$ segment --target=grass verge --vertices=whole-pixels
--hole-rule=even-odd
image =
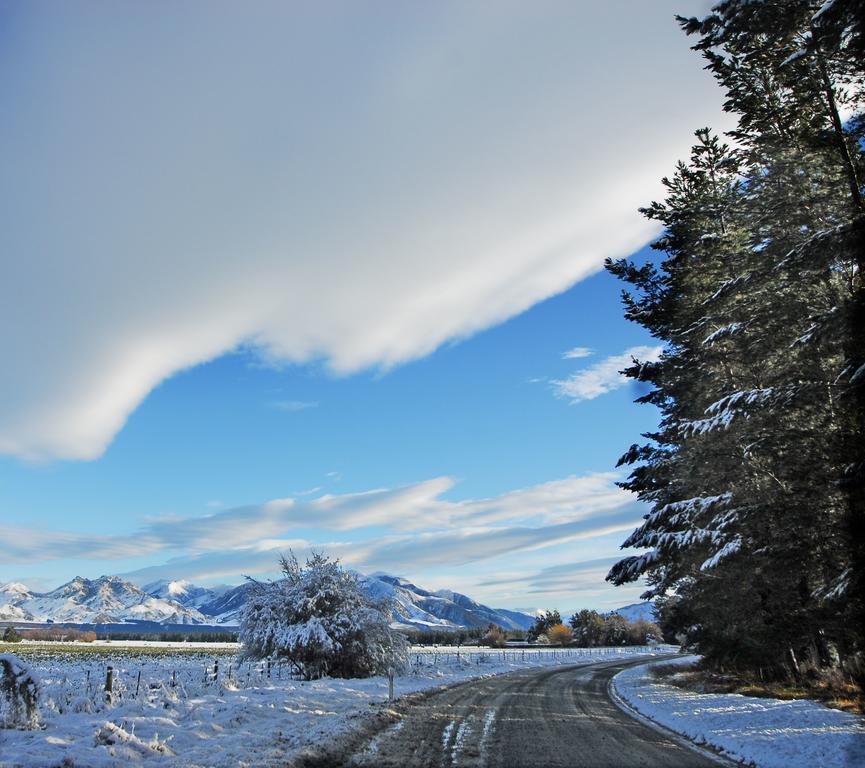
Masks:
[[[861,689],[841,672],[829,671],[810,679],[798,682],[766,682],[740,674],[724,673],[705,669],[696,663],[691,665],[673,664],[659,664],[651,666],[651,674],[664,682],[686,690],[702,693],[734,693],[747,696],[791,700],[805,699],[814,700],[832,708],[856,714],[865,714],[865,702]]]

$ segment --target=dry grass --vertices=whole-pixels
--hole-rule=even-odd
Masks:
[[[808,699],[818,701],[829,707],[856,714],[865,714],[865,701],[862,690],[850,679],[838,671],[828,671],[801,682],[765,682],[742,675],[714,672],[700,668],[697,664],[685,666],[674,664],[661,664],[652,666],[652,674],[665,682],[687,690],[703,693],[734,693],[747,696],[773,698],[784,700]]]

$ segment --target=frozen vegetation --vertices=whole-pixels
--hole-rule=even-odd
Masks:
[[[60,766],[67,768],[105,768],[136,763],[170,766],[283,766],[306,749],[326,742],[354,726],[360,726],[387,705],[388,678],[381,676],[358,680],[324,679],[306,682],[288,676],[288,667],[272,666],[268,677],[267,662],[241,663],[230,648],[217,655],[205,652],[116,646],[93,651],[30,648],[25,661],[39,682],[39,727],[31,730],[0,729],[0,767],[5,768]],[[396,679],[396,696],[479,677],[533,666],[571,664],[645,653],[647,649],[511,649],[496,651],[455,648],[413,649],[407,671]],[[112,696],[104,691],[109,663],[112,667]]]

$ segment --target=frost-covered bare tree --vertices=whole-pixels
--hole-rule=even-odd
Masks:
[[[372,602],[359,588],[356,577],[324,554],[315,553],[301,566],[293,554],[281,558],[283,578],[266,583],[254,581],[241,616],[240,639],[247,659],[286,659],[303,679],[315,679],[325,676],[345,678],[367,677],[403,667],[408,657],[408,643],[404,637],[389,627],[388,605]]]

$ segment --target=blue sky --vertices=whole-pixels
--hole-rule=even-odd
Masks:
[[[177,374],[150,393],[100,459],[90,462],[26,462],[6,457],[0,465],[0,503],[22,521],[38,519],[41,527],[120,537],[134,535],[144,520],[167,516],[200,517],[278,498],[314,499],[329,493],[338,496],[382,488],[396,489],[446,475],[455,481],[439,498],[450,502],[488,498],[561,479],[610,472],[624,449],[655,423],[653,409],[633,405],[633,382],[582,403],[562,395],[555,383],[625,350],[654,343],[642,329],[622,319],[618,298],[620,284],[601,271],[571,289],[466,340],[445,345],[431,355],[393,369],[337,377],[322,365],[265,365],[253,351],[240,350]],[[529,593],[513,584],[483,586],[488,574],[527,563],[526,577],[542,571],[552,548],[566,565],[615,556],[621,533],[591,539],[587,545],[554,544],[519,558],[511,551],[484,567],[459,568],[479,583],[455,583],[450,565],[399,571],[421,582],[492,594],[502,606],[529,608],[563,603],[558,594]],[[77,573],[128,572],[164,563],[170,548],[151,556],[118,559],[65,557],[36,563],[6,564],[1,578],[51,587]],[[292,535],[322,545],[335,537],[311,522],[290,527]],[[380,525],[353,532],[352,541],[365,542],[382,534]],[[604,599],[631,599],[634,590],[610,590]],[[636,504],[623,504],[621,520],[637,519]],[[198,580],[233,581],[233,573]],[[564,358],[577,347],[582,358]],[[572,591],[562,596],[574,608]]]
[[[450,587],[502,608],[614,606],[634,600],[640,587],[613,590],[602,577],[642,510],[614,484],[616,459],[655,419],[616,374],[634,350],[645,358],[658,353],[652,340],[620,316],[619,285],[599,268],[604,258],[637,253],[654,234],[635,209],[660,193],[659,180],[687,150],[695,127],[724,124],[717,90],[671,19],[683,4],[622,2],[598,6],[550,2],[534,8],[504,3],[494,11],[469,4],[300,7],[263,3],[243,14],[233,4],[100,4],[0,3],[0,96],[17,108],[0,127],[0,255],[4,276],[0,299],[0,578],[46,589],[79,574],[120,573],[140,582],[167,577],[214,583],[271,573],[279,550],[323,548],[357,569],[392,571],[432,588]]]

